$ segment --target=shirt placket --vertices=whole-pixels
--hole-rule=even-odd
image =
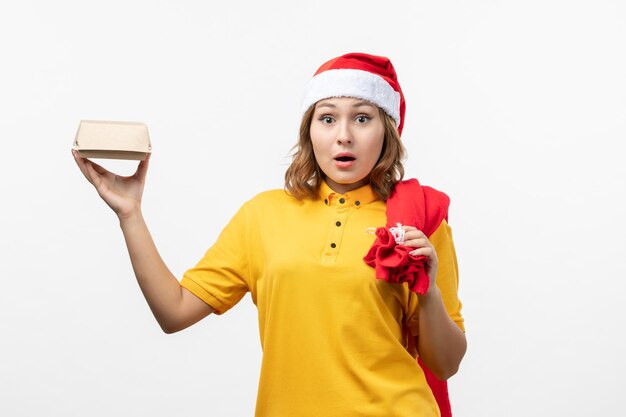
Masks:
[[[322,264],[331,264],[335,263],[339,254],[344,234],[345,227],[352,207],[349,196],[345,195],[341,195],[339,196],[329,196],[328,203],[334,210],[334,215],[331,219],[329,226],[329,230],[328,235],[322,255]]]

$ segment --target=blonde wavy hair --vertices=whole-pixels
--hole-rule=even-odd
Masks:
[[[310,135],[310,129],[315,108],[314,104],[304,115],[301,123],[298,142],[292,149],[292,162],[285,174],[285,190],[299,200],[310,198],[317,200],[320,186],[325,176],[315,158]],[[385,129],[383,145],[379,159],[369,175],[370,185],[380,200],[387,201],[396,183],[404,177],[404,168],[402,162],[406,151],[400,140],[394,120],[379,107],[379,112],[384,123]]]

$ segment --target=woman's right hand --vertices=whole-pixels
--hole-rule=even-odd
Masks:
[[[149,153],[146,159],[140,162],[135,173],[131,176],[119,176],[110,172],[101,166],[85,158],[80,157],[77,151],[72,150],[72,153],[79,168],[85,177],[96,189],[99,195],[116,214],[120,220],[134,215],[141,207],[141,201],[150,157]]]

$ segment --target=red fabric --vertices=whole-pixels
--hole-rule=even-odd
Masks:
[[[420,185],[416,178],[396,183],[393,193],[386,202],[387,227],[381,227],[376,230],[376,240],[364,258],[365,263],[376,269],[376,277],[392,283],[400,283],[407,282],[411,290],[424,295],[429,287],[429,279],[424,269],[424,262],[426,257],[408,255],[413,248],[395,244],[394,238],[389,229],[400,223],[407,226],[413,226],[422,231],[428,238],[438,228],[443,220],[448,218],[449,197],[445,194],[430,187]],[[442,417],[452,417],[451,409],[446,381],[439,381],[418,357],[418,362],[424,372],[426,379],[437,402]]]
[[[447,220],[449,199],[447,195],[430,187],[422,187],[415,178],[397,183],[387,202],[386,212],[387,216],[387,227],[377,228],[376,233],[377,238],[364,258],[365,263],[374,268],[376,272],[376,277],[391,283],[400,283],[407,282],[411,290],[421,295],[425,294],[429,286],[429,279],[424,268],[425,256],[414,256],[409,254],[414,248],[396,244],[393,236],[389,229],[400,223],[407,226],[413,226],[425,233],[428,238],[439,226],[443,220]]]
[[[424,269],[425,256],[413,256],[408,253],[415,248],[396,244],[394,237],[388,228],[381,227],[376,230],[377,238],[374,245],[370,249],[364,260],[366,264],[375,268],[377,278],[392,283],[400,284],[406,282],[408,283],[411,290],[419,294],[425,294],[428,289],[429,283],[429,279]]]
[[[418,363],[423,370],[427,381],[436,400],[440,410],[441,417],[452,417],[451,407],[449,397],[447,381],[442,381],[436,378],[436,377],[425,365],[418,357]]]

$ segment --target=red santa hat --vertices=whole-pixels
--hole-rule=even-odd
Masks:
[[[401,135],[404,122],[405,108],[405,100],[394,68],[389,58],[361,53],[349,53],[332,59],[321,66],[306,86],[302,103],[302,115],[318,101],[329,97],[350,97],[359,98],[370,102],[381,108],[395,120],[398,131]]]

